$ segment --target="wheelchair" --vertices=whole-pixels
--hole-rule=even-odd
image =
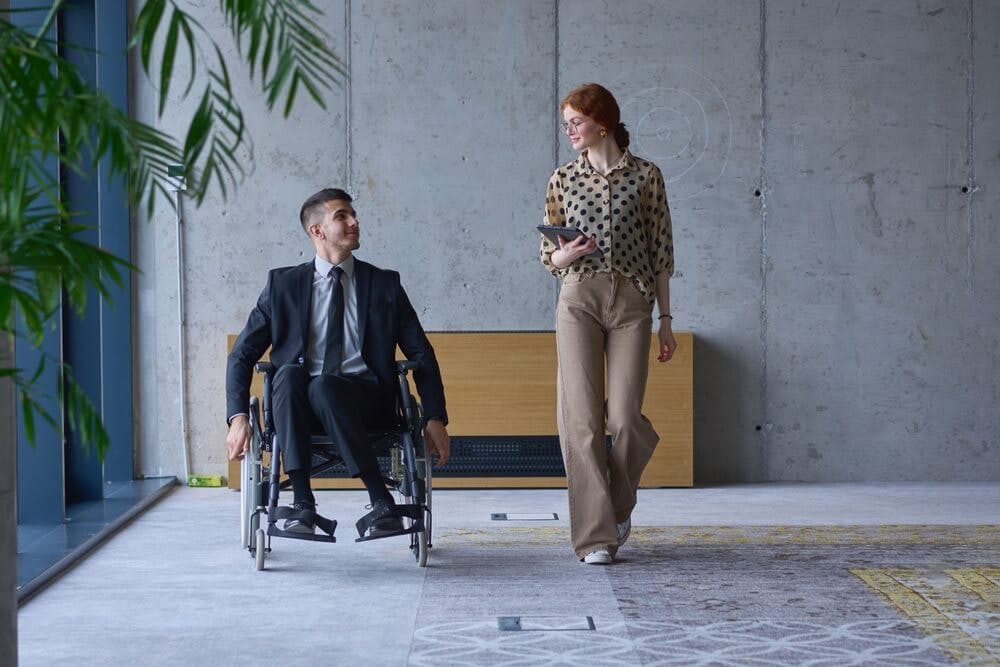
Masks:
[[[422,432],[422,414],[420,406],[410,391],[408,373],[419,366],[415,361],[397,361],[397,372],[399,397],[395,424],[369,433],[369,443],[376,453],[387,487],[396,498],[398,512],[402,518],[403,530],[389,535],[366,536],[370,521],[366,515],[355,524],[359,534],[355,542],[408,535],[410,549],[419,567],[426,567],[431,543],[431,518],[432,462],[426,454]],[[295,517],[304,511],[278,505],[279,491],[290,488],[290,480],[280,478],[281,447],[275,431],[271,409],[271,385],[276,368],[270,362],[257,362],[255,371],[264,375],[262,401],[252,395],[250,402],[251,451],[241,461],[241,545],[253,557],[257,570],[264,570],[266,556],[271,550],[271,538],[278,537],[335,543],[336,521],[306,510],[318,530],[315,534],[287,532],[278,527],[277,521]],[[317,476],[343,463],[335,445],[325,434],[315,434],[311,436],[313,457],[312,476]]]

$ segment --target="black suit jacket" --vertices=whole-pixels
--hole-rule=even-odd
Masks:
[[[355,258],[355,272],[361,353],[365,363],[378,379],[384,415],[395,415],[398,379],[395,364],[395,353],[397,344],[407,359],[420,362],[414,377],[426,419],[437,418],[447,423],[444,392],[439,368],[433,349],[401,284],[398,272],[381,269]],[[247,412],[253,366],[271,345],[270,360],[277,368],[289,364],[305,364],[308,345],[314,261],[295,266],[274,269],[269,272],[268,281],[228,357],[226,382],[227,416]]]

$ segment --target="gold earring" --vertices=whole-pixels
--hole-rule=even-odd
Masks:
[[[607,136],[607,131],[601,128],[600,135],[603,138]]]

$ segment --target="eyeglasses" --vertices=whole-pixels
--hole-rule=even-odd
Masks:
[[[568,123],[566,122],[561,122],[560,125],[563,131],[568,134],[576,133],[580,128],[590,122],[586,119],[577,118]]]

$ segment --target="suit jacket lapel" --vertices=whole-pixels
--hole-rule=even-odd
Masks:
[[[358,323],[359,329],[359,344],[363,351],[367,324],[369,308],[371,282],[371,267],[366,263],[359,260],[355,259],[356,286],[357,292]]]

